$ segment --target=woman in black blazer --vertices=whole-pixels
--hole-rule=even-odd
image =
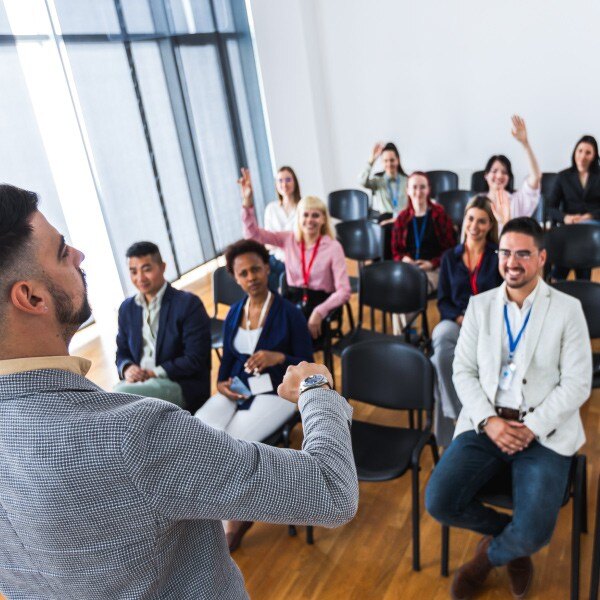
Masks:
[[[549,217],[556,223],[562,223],[566,225],[579,223],[591,220],[600,220],[600,163],[597,140],[593,137],[585,134],[577,143],[572,155],[572,166],[559,173],[552,190],[547,201]],[[557,279],[565,279],[568,275],[568,269],[554,267],[553,276]],[[578,279],[590,279],[592,272],[588,269],[577,269],[576,274]]]

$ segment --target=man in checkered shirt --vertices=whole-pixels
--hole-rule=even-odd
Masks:
[[[91,315],[82,269],[83,253],[68,245],[38,210],[36,194],[8,185],[0,185],[0,591],[10,599],[150,599],[247,598],[242,575],[229,555],[221,519],[338,526],[352,519],[357,509],[358,487],[349,434],[351,408],[336,392],[323,387],[304,392],[298,402],[304,426],[304,443],[301,451],[274,448],[237,440],[209,427],[174,405],[160,400],[105,392],[85,378],[90,361],[68,355],[68,343],[77,329]],[[299,381],[312,374],[329,374],[323,366],[304,364],[289,369],[278,393],[292,402],[298,401]]]

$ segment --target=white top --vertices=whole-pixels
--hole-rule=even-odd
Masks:
[[[240,328],[239,326],[233,342],[234,349],[241,354],[253,355],[262,331],[262,327],[257,329],[249,330]]]
[[[278,200],[268,203],[265,209],[264,228],[268,231],[274,232],[289,231],[293,231],[296,223],[297,205],[288,215]],[[285,254],[283,249],[267,245],[271,253],[280,261],[284,261]]]
[[[509,389],[505,390],[498,388],[494,404],[498,406],[525,411],[522,389],[522,381],[524,374],[525,365],[523,364],[526,344],[527,334],[530,324],[528,323],[515,350],[512,362],[515,368]],[[524,301],[520,309],[517,303],[509,300],[504,287],[504,303],[508,308],[508,318],[513,338],[517,336],[534,302],[537,291],[540,286],[538,281],[537,285]],[[501,368],[500,379],[502,379],[502,368],[509,363],[509,353],[508,332],[504,323],[503,328],[501,355]]]

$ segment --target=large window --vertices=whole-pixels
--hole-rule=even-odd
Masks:
[[[0,99],[0,178],[41,192],[56,221],[61,222],[60,200],[52,183],[51,161],[47,159],[19,66],[18,47],[36,44],[59,49],[62,85],[67,85],[80,130],[84,149],[124,287],[130,291],[123,254],[132,242],[147,239],[157,243],[169,265],[168,278],[173,279],[221,253],[225,246],[241,236],[240,201],[236,182],[241,166],[249,166],[253,172],[256,201],[259,209],[272,193],[272,169],[244,0],[31,0],[21,4],[29,14],[19,14],[19,0],[0,0],[0,73],[5,84]],[[52,25],[46,29],[41,24],[45,18]]]

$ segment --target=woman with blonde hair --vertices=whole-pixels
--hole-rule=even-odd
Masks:
[[[308,327],[314,340],[321,336],[323,319],[333,310],[343,306],[350,298],[351,290],[342,246],[335,238],[327,208],[323,201],[313,196],[304,197],[298,204],[296,225],[293,231],[270,232],[258,226],[254,209],[252,185],[248,169],[242,169],[242,176],[239,180],[243,202],[242,217],[245,238],[284,249],[287,282],[289,289],[288,297],[300,307],[308,321]]]
[[[452,364],[462,322],[471,296],[497,287],[502,281],[498,269],[498,223],[491,200],[483,193],[472,198],[465,210],[460,244],[446,251],[442,257],[438,286],[438,305],[441,321],[433,330],[432,337],[433,355],[432,359],[437,375],[435,388],[436,404],[435,435],[440,445],[447,446],[451,441],[454,429],[454,423],[460,411],[461,405],[452,382]]]

